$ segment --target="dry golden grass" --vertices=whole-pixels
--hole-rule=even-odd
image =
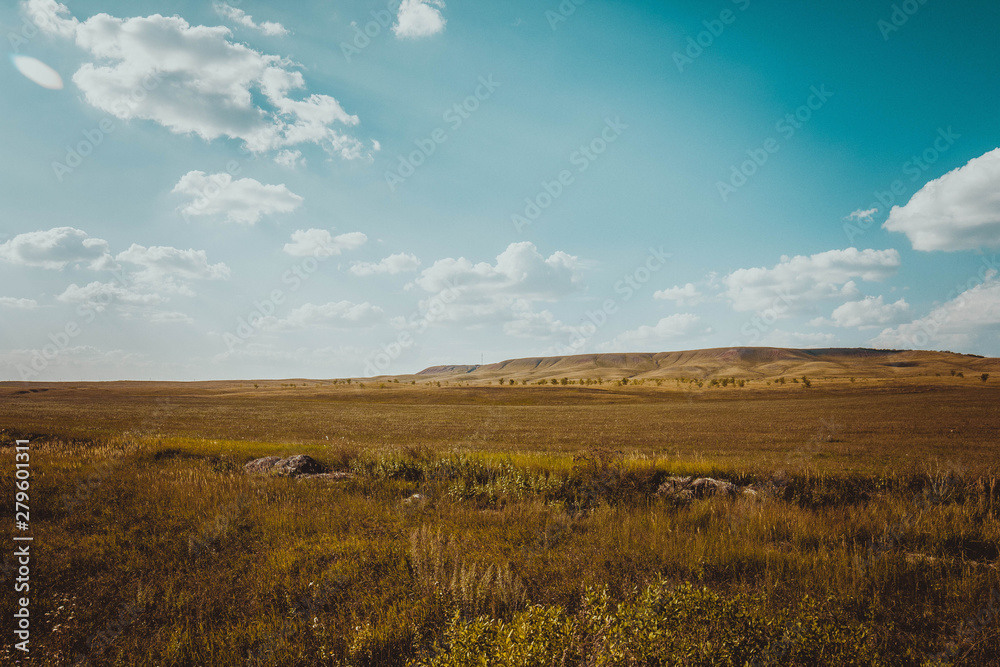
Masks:
[[[676,665],[1000,664],[996,607],[1000,602],[1000,469],[997,465],[1000,389],[995,381],[949,375],[866,381],[814,379],[808,389],[800,383],[713,386],[671,381],[644,384],[472,386],[326,381],[0,385],[0,428],[5,439],[32,439],[33,602],[32,664],[69,665],[82,656],[95,665],[494,665],[559,664]],[[247,477],[240,466],[256,456],[304,452],[355,477],[341,482]],[[716,476],[756,488],[759,494],[676,503],[653,493],[667,474]],[[7,587],[0,600],[10,610],[14,593]],[[14,491],[8,476],[0,487],[9,499]],[[0,661],[15,660],[8,643]]]

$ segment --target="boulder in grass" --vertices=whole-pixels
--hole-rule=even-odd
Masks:
[[[725,481],[708,478],[700,478],[693,481],[689,487],[694,496],[698,498],[711,497],[719,495],[734,497],[738,494],[739,488],[735,485]]]
[[[322,464],[307,455],[297,455],[285,458],[274,456],[265,457],[251,461],[244,466],[244,470],[250,474],[269,474],[290,477],[312,476],[327,473],[328,469]]]
[[[276,463],[272,469],[272,473],[283,476],[289,476],[314,475],[326,473],[329,470],[324,465],[307,455],[296,455],[281,460]]]
[[[690,476],[686,477],[674,476],[666,478],[659,486],[655,495],[662,496],[674,495],[688,488],[692,480]]]
[[[269,473],[275,464],[279,462],[282,458],[275,456],[268,456],[251,461],[244,465],[244,471],[250,474],[264,474]]]

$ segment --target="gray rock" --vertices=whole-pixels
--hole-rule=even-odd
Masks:
[[[280,457],[274,456],[268,456],[251,461],[244,465],[244,471],[250,474],[266,474],[281,460]]]
[[[691,483],[690,489],[696,498],[712,497],[718,495],[725,495],[731,497],[735,497],[738,492],[738,487],[731,483],[710,478],[700,478],[695,480]]]
[[[276,456],[265,457],[249,462],[243,467],[248,474],[268,474],[291,477],[309,476],[323,474],[329,472],[325,466],[307,455],[297,455],[281,459]]]

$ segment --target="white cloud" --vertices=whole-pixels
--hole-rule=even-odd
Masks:
[[[145,293],[132,287],[109,282],[105,283],[95,281],[81,287],[74,283],[69,286],[57,298],[60,302],[86,304],[90,305],[100,312],[113,302],[124,304],[145,306],[162,304],[166,298],[154,293]]]
[[[834,334],[820,333],[805,333],[791,332],[775,329],[762,338],[761,345],[771,347],[801,349],[832,347],[838,339]]]
[[[885,348],[904,348],[963,349],[989,355],[1000,355],[1000,283],[996,270],[992,269],[982,274],[982,280],[935,309],[926,316],[896,327],[886,329],[870,341],[872,345]]]
[[[38,308],[38,302],[32,299],[9,297],[0,297],[0,307],[3,307],[15,309],[30,310]]]
[[[72,227],[58,227],[48,230],[23,233],[0,245],[0,259],[18,265],[51,269],[62,269],[69,265],[82,265],[94,270],[103,270],[117,268],[109,252],[108,243],[101,239],[89,237],[86,232]]]
[[[187,315],[176,311],[152,311],[147,316],[148,321],[155,323],[173,323],[194,324],[194,319]]]
[[[657,352],[664,351],[664,347],[674,341],[687,337],[694,333],[700,321],[700,316],[688,313],[678,313],[660,319],[654,326],[643,325],[634,330],[626,331],[620,334],[612,340],[597,347],[601,350],[611,352]]]
[[[363,262],[357,262],[352,265],[350,269],[351,273],[360,276],[366,276],[378,274],[385,274],[394,275],[399,273],[416,271],[422,262],[413,254],[401,253],[397,253],[384,258],[377,263]]]
[[[305,165],[305,160],[302,156],[302,152],[298,150],[294,150],[284,149],[275,156],[274,161],[278,165],[289,168],[294,168],[299,165]]]
[[[495,265],[484,262],[474,264],[462,257],[455,259],[450,258],[439,260],[423,271],[414,282],[427,292],[440,292],[454,285],[467,299],[484,300],[500,297],[553,301],[576,290],[580,277],[580,263],[578,259],[559,250],[545,259],[531,242],[511,243],[504,252],[497,256]]]
[[[181,250],[173,247],[157,246],[145,247],[134,243],[130,248],[117,256],[116,260],[140,266],[141,270],[134,275],[136,283],[146,286],[153,286],[171,291],[188,293],[184,281],[195,280],[227,280],[230,276],[230,269],[225,263],[209,264],[206,251],[200,250]]]
[[[848,299],[860,296],[854,279],[869,281],[882,281],[893,275],[901,265],[899,254],[895,249],[880,250],[848,248],[844,250],[833,250],[809,256],[782,257],[780,263],[771,268],[739,269],[722,278],[726,296],[736,311],[760,311],[771,308],[780,316],[788,316],[797,310],[801,310],[822,299]]]
[[[900,322],[906,318],[910,311],[910,305],[902,298],[894,303],[884,304],[882,296],[874,297],[869,296],[862,300],[844,303],[834,310],[829,321],[819,317],[809,323],[815,326],[830,325],[845,328],[858,328],[862,329],[893,324]]]
[[[858,220],[871,221],[874,216],[878,213],[879,209],[877,208],[873,208],[869,209],[859,209],[854,211],[847,216],[846,219],[851,220]]]
[[[235,23],[244,27],[259,31],[268,36],[283,36],[287,35],[289,31],[279,23],[267,21],[259,24],[254,21],[252,17],[240,9],[232,6],[227,3],[214,2],[212,7],[220,17],[227,18]]]
[[[545,259],[531,242],[511,243],[496,259],[496,263],[481,262],[474,264],[463,257],[442,259],[422,271],[412,284],[435,296],[420,302],[421,312],[429,313],[430,321],[459,323],[469,328],[501,326],[508,335],[538,338],[569,332],[570,328],[557,320],[548,311],[536,312],[536,302],[554,302],[578,290],[581,277],[581,261],[559,250]]]
[[[336,328],[355,328],[372,326],[381,322],[384,316],[382,309],[367,302],[355,303],[345,300],[318,305],[308,303],[291,311],[286,319],[266,318],[261,325],[264,329],[277,330],[300,329],[309,327],[324,326]]]
[[[181,177],[171,192],[191,197],[191,201],[180,209],[183,216],[224,216],[227,222],[253,225],[265,215],[293,212],[302,202],[304,198],[292,192],[284,185],[265,185],[252,178],[234,179],[227,173],[207,174],[201,171],[190,171]]]
[[[1000,247],[1000,147],[970,161],[964,166],[928,183],[910,199],[906,206],[894,206],[883,226],[886,230],[905,233],[916,250],[929,251],[953,251]]]
[[[683,286],[677,286],[657,291],[653,295],[655,299],[668,300],[673,301],[680,306],[689,306],[699,304],[702,300],[702,294],[693,283],[688,283]]]
[[[82,22],[71,16],[67,7],[53,0],[28,0],[23,6],[28,17],[46,34],[71,39],[93,59],[79,68],[72,78],[90,105],[123,120],[140,119],[151,120],[178,134],[195,134],[207,140],[225,137],[241,140],[250,151],[261,152],[303,144],[316,144],[349,160],[366,156],[362,143],[334,126],[358,126],[359,118],[346,112],[334,97],[315,93],[294,101],[288,93],[306,88],[297,64],[280,56],[264,54],[230,40],[232,33],[227,27],[192,26],[180,17],[155,14],[147,17],[117,18],[102,12]]]
[[[353,250],[363,245],[368,239],[364,233],[358,232],[352,232],[339,235],[335,237],[327,230],[313,228],[306,230],[297,230],[291,236],[292,242],[284,245],[284,252],[292,256],[324,258],[341,254],[345,250]]]
[[[397,15],[397,21],[392,30],[399,38],[414,38],[430,36],[442,32],[445,26],[446,21],[439,10],[445,7],[443,0],[402,0]]]

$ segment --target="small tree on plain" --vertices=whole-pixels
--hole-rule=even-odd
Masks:
[[[983,383],[987,382],[990,376],[988,373],[983,373],[980,377]]]

